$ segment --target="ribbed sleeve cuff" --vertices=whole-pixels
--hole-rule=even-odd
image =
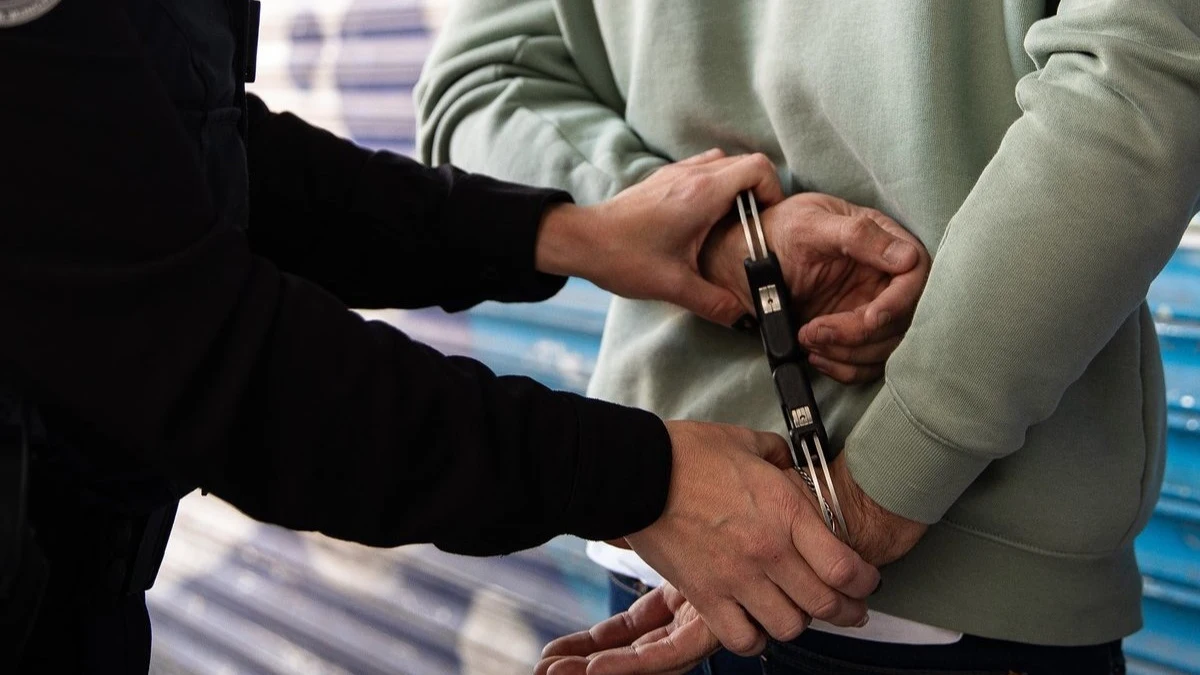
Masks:
[[[937,522],[991,461],[954,447],[925,430],[910,414],[890,386],[884,386],[849,436],[846,443],[846,460],[853,478],[863,491],[886,510],[909,519],[929,524]]]
[[[657,520],[665,508],[670,482],[672,463],[671,442],[664,423],[657,417],[644,411],[572,395],[575,401],[579,424],[579,444],[577,470],[565,517],[567,532],[587,539],[600,540],[621,537],[643,529]]]
[[[466,279],[475,279],[477,283],[467,285],[488,289],[488,296],[495,300],[528,302],[545,300],[558,292],[566,282],[565,277],[541,273],[535,270],[535,255],[540,223],[545,210],[554,204],[572,201],[570,195],[563,191],[534,188],[508,183],[477,174],[468,174],[458,178],[445,206],[444,222],[450,226],[450,248],[457,249],[458,259],[469,263],[456,271]],[[452,259],[456,252],[452,250],[448,259]]]

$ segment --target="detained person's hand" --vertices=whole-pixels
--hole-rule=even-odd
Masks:
[[[907,329],[929,272],[930,257],[917,238],[884,213],[819,193],[800,193],[762,212],[763,226],[770,248],[776,253],[802,323],[798,337],[814,368],[843,383],[859,383],[876,379],[883,373],[883,365]],[[742,261],[749,255],[740,223],[726,222],[717,228],[702,251],[701,270],[708,279],[737,293],[745,311],[754,314]]]
[[[829,465],[841,509],[846,522],[850,545],[866,560],[875,565],[881,566],[897,560],[913,548],[928,529],[926,524],[910,520],[887,510],[877,503],[860,488],[851,475],[843,452]],[[792,482],[803,489],[813,507],[817,508],[816,498],[804,484],[802,478],[793,470],[787,474]],[[813,482],[826,493],[821,480]]]
[[[739,654],[758,654],[765,646],[766,634],[783,641],[795,638],[814,616],[845,627],[859,624],[867,614],[864,599],[878,586],[878,572],[828,531],[818,513],[786,475],[792,461],[786,442],[779,435],[719,424],[673,421],[667,423],[673,449],[672,475],[666,508],[660,518],[646,529],[625,537],[632,549],[690,600],[706,624],[727,648]]]
[[[720,643],[693,605],[672,585],[666,584],[639,599],[627,610],[595,625],[590,629],[559,638],[547,645],[535,671],[536,675],[617,675],[681,673],[688,672],[719,647]]]
[[[582,277],[613,293],[629,298],[661,300],[679,305],[707,319],[728,326],[745,313],[734,293],[701,277],[698,256],[714,225],[727,215],[739,191],[752,190],[759,201],[767,205],[778,203],[784,197],[774,167],[762,154],[727,157],[718,148],[662,168],[604,203],[585,207],[566,204],[550,208],[543,218],[538,238],[535,263],[538,270],[548,273]]]

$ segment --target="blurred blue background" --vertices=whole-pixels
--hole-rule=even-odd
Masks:
[[[159,579],[149,597],[155,637],[152,673],[388,673],[490,675],[529,673],[543,644],[552,639],[605,617],[606,584],[603,573],[583,556],[583,542],[566,537],[534,550],[500,558],[474,559],[448,555],[427,546],[377,550],[255,523],[213,497],[185,498]],[[274,0],[264,3],[257,83],[251,87],[274,109],[287,109],[364,145],[412,154],[415,120],[411,93],[441,18],[452,0]],[[1200,673],[1200,410],[1200,239],[1192,234],[1151,290],[1168,376],[1170,411],[1169,457],[1165,487],[1154,518],[1137,544],[1145,580],[1146,629],[1126,642],[1133,673]],[[536,305],[484,305],[454,316],[436,310],[371,312],[366,315],[389,322],[445,352],[476,356],[499,372],[528,374],[555,388],[583,391],[593,369],[608,303],[608,294],[574,279],[554,300]]]

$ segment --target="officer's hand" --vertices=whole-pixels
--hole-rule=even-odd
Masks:
[[[787,444],[780,436],[726,425],[676,421],[667,423],[673,446],[673,467],[667,505],[661,517],[647,528],[625,538],[635,551],[688,598],[726,648],[742,655],[756,654],[765,647],[764,631],[779,640],[792,640],[807,626],[810,615],[845,627],[859,624],[866,616],[865,598],[877,587],[879,573],[827,530],[821,517],[787,476],[791,462]]]
[[[704,658],[718,649],[720,643],[693,605],[676,589],[668,584],[642,597],[626,611],[597,624],[590,629],[560,638],[547,645],[535,671],[536,675],[605,675],[653,673],[683,673],[692,669]]]
[[[734,293],[704,279],[699,272],[699,253],[713,226],[728,213],[738,192],[751,189],[759,201],[768,205],[778,203],[783,196],[773,164],[762,154],[728,157],[716,149],[662,168],[605,203],[587,207],[563,205],[547,210],[538,236],[536,268],[548,273],[583,277],[605,289],[624,297],[661,300],[677,304],[703,317],[729,326],[745,312]]]
[[[761,214],[768,243],[779,259],[802,322],[799,337],[814,367],[840,382],[856,383],[874,380],[882,374],[885,361],[898,344],[911,319],[929,271],[930,257],[918,240],[894,220],[880,212],[820,193],[803,193],[791,197]],[[708,279],[737,293],[745,311],[754,314],[742,261],[748,256],[740,222],[721,224],[702,253],[702,271]]]

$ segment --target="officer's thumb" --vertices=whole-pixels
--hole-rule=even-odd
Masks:
[[[790,447],[785,439],[777,434],[769,432],[755,432],[755,452],[759,457],[781,469],[790,469],[795,465],[791,455]]]
[[[679,304],[705,319],[726,327],[733,325],[746,313],[736,295],[728,290],[704,280],[699,279],[687,284],[680,292]]]

